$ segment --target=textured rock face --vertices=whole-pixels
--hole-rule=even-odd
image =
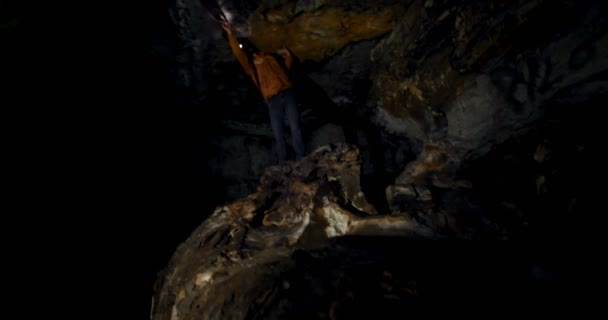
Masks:
[[[260,11],[253,14],[250,19],[251,39],[263,50],[271,51],[279,49],[284,45],[291,49],[301,60],[308,60],[319,61],[334,54],[349,44],[379,36],[391,30],[391,23],[395,18],[400,7],[387,5],[379,7],[356,6],[359,10],[353,10],[343,2],[336,1],[333,7],[331,0],[327,3],[322,6],[311,6],[304,8],[298,8],[298,2],[291,2],[277,10],[264,10],[263,5]]]
[[[152,309],[152,320],[329,318],[334,319],[377,316],[387,317],[450,314],[479,312],[479,304],[502,310],[507,303],[514,310],[545,309],[538,295],[554,303],[567,296],[565,286],[555,291],[541,282],[552,276],[544,264],[521,258],[522,251],[508,252],[458,253],[450,250],[440,251],[434,246],[426,247],[416,239],[469,238],[482,236],[494,239],[519,231],[522,226],[508,225],[515,232],[495,227],[505,222],[491,212],[483,209],[463,192],[452,191],[433,195],[429,189],[421,185],[393,186],[386,190],[395,214],[379,216],[367,201],[359,186],[360,156],[357,148],[343,143],[321,147],[300,162],[271,167],[265,171],[256,193],[216,209],[177,250],[168,266],[158,279]],[[548,152],[545,145],[537,158]],[[426,150],[430,158],[434,151]],[[505,204],[506,208],[515,209],[512,205]]]
[[[455,1],[414,1],[397,23],[398,27],[373,50],[371,57],[376,62],[370,103],[380,107],[379,119],[395,131],[402,131],[417,144],[418,150],[427,144],[448,148],[449,156],[456,162],[478,158],[488,152],[493,145],[499,144],[540,118],[563,93],[582,86],[597,93],[606,90],[606,83],[598,77],[608,68],[606,21],[601,15],[598,4],[590,2],[581,3],[532,1],[501,3],[487,2],[475,4]],[[548,12],[552,12],[551,18],[541,18]]]
[[[387,217],[374,217],[375,208],[368,203],[359,186],[360,157],[357,149],[343,144],[320,148],[300,162],[269,168],[261,179],[258,192],[228,205],[219,207],[178,249],[160,282],[160,286],[153,311],[153,319],[212,319],[217,317],[238,319],[247,317],[251,306],[257,304],[256,299],[274,299],[263,295],[273,286],[274,279],[292,263],[291,256],[296,249],[310,249],[327,247],[329,239],[349,235],[394,235],[414,237],[435,237],[434,233],[428,228],[419,225],[407,215]]]

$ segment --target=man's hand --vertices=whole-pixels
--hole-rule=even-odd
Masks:
[[[229,22],[225,21],[222,22],[222,27],[228,34],[232,34],[232,26]]]
[[[283,55],[283,56],[287,56],[291,54],[290,53],[288,49],[284,46],[284,47],[278,50],[277,53]]]

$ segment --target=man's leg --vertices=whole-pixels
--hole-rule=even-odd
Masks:
[[[299,113],[297,109],[297,105],[294,92],[290,90],[284,93],[284,99],[285,107],[290,128],[292,137],[292,141],[294,149],[296,156],[296,160],[301,160],[304,155],[304,146],[300,126],[300,118]]]
[[[286,146],[284,136],[284,106],[283,99],[282,95],[277,95],[270,99],[268,104],[272,130],[274,135],[275,141],[275,145],[277,150],[278,162],[283,163],[286,159]]]

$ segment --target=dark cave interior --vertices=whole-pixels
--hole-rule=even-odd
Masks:
[[[496,121],[487,143],[479,144],[466,151],[475,154],[475,147],[486,149],[477,156],[465,157],[452,175],[470,181],[474,187],[463,192],[427,183],[433,197],[432,203],[400,202],[400,209],[414,214],[445,205],[455,211],[462,211],[470,229],[480,227],[473,239],[512,239],[518,243],[509,245],[491,244],[489,249],[469,246],[428,244],[399,238],[353,239],[357,253],[347,254],[351,244],[349,238],[337,241],[323,251],[296,251],[299,266],[282,276],[290,281],[312,280],[283,298],[292,307],[282,315],[289,318],[323,318],[332,301],[341,301],[332,316],[336,318],[379,316],[387,319],[409,310],[413,316],[436,313],[468,314],[472,306],[517,313],[530,307],[537,312],[564,310],[554,306],[571,300],[564,296],[579,285],[567,267],[576,251],[561,245],[568,237],[585,238],[584,223],[589,220],[588,179],[592,175],[587,144],[593,137],[588,115],[606,103],[605,64],[598,61],[598,73],[533,103],[534,111],[522,117],[513,117],[513,123]],[[272,163],[272,136],[268,134],[268,113],[253,84],[231,56],[218,28],[206,20],[200,28],[211,28],[206,36],[197,36],[207,42],[200,50],[208,50],[201,61],[175,58],[184,53],[179,44],[187,40],[177,35],[175,20],[166,13],[176,8],[160,6],[150,40],[153,49],[145,56],[150,67],[142,78],[155,96],[146,98],[177,107],[154,131],[157,136],[145,136],[142,151],[150,161],[143,169],[156,172],[148,178],[158,202],[152,206],[155,212],[166,212],[146,222],[148,294],[152,296],[152,284],[177,247],[213,210],[214,207],[254,192],[263,169]],[[369,105],[384,93],[370,89],[386,67],[393,77],[406,78],[417,71],[420,76],[437,76],[433,71],[423,72],[425,63],[441,63],[442,55],[434,60],[428,54],[437,49],[432,44],[448,47],[444,33],[450,33],[445,25],[424,33],[416,48],[399,49],[407,65],[393,65],[391,59],[369,62],[369,48],[377,48],[378,42],[389,47],[387,32],[370,40],[354,41],[320,60],[303,59],[295,65],[304,134],[308,150],[327,142],[344,142],[358,146],[362,150],[361,190],[381,214],[389,214],[396,209],[387,201],[385,188],[394,183],[408,162],[415,161],[423,146],[419,136],[394,129],[388,124],[373,120],[377,115]],[[511,76],[511,61],[536,69],[538,79],[527,90],[533,101],[535,95],[543,95],[541,59],[534,60],[540,49],[560,40],[579,23],[589,7],[563,1],[558,4],[539,4],[541,8],[526,15],[525,27],[512,27],[514,17],[499,11],[511,9],[477,9],[504,21],[496,45],[484,52],[462,74],[490,74],[499,91],[512,92],[507,102],[520,115],[529,102],[518,100],[517,81],[530,83],[528,74]],[[418,289],[425,293],[411,300],[380,300],[383,273],[400,278],[398,281],[418,281]],[[421,140],[450,139],[436,122],[425,123],[427,137]],[[179,72],[196,72],[193,62],[205,73],[186,86],[178,77]],[[254,12],[259,2],[231,2],[245,12]],[[331,284],[337,269],[350,277],[348,284]],[[605,37],[606,19],[597,19],[597,34],[592,42]],[[266,309],[271,305],[248,310],[259,318],[276,316]],[[582,54],[584,66],[590,55],[602,55],[600,44]],[[458,1],[436,1],[435,5],[444,8],[463,6]],[[485,230],[477,217],[484,216],[498,227]],[[453,96],[430,102],[446,110]],[[549,154],[539,162],[534,155],[546,145]],[[261,1],[260,6],[279,6],[290,1]],[[446,57],[454,69],[464,58]],[[426,115],[412,113],[415,120],[428,121]],[[549,17],[542,5],[554,6]],[[434,302],[446,304],[433,312]],[[475,40],[470,41],[468,50],[474,51]],[[593,2],[599,13],[606,8]],[[245,157],[238,148],[249,148]],[[334,1],[348,12],[348,5]],[[393,69],[405,67],[405,75]]]
[[[585,1],[338,0],[169,0],[144,3],[136,28],[125,37],[133,49],[110,71],[130,69],[119,76],[109,76],[117,83],[82,94],[109,108],[91,112],[89,118],[101,119],[94,137],[79,138],[77,146],[94,145],[91,154],[82,152],[70,164],[93,186],[79,191],[83,209],[94,207],[78,236],[94,239],[96,252],[109,252],[92,260],[108,274],[129,274],[110,282],[110,292],[129,291],[123,301],[109,299],[109,305],[129,305],[141,318],[164,319],[236,318],[241,319],[293,319],[402,318],[409,316],[545,316],[584,309],[578,300],[591,303],[589,291],[582,289],[593,282],[582,252],[573,240],[585,240],[596,235],[597,209],[590,207],[592,182],[600,170],[591,163],[590,151],[597,136],[597,110],[604,109],[608,92],[608,9],[604,1]],[[347,232],[334,238],[317,226],[336,222],[314,219],[296,244],[244,248],[255,267],[241,274],[218,244],[206,254],[221,263],[231,278],[211,289],[187,281],[197,268],[210,268],[191,243],[199,234],[216,227],[208,222],[218,207],[235,206],[254,193],[260,213],[246,228],[271,234],[275,229],[265,229],[266,216],[283,202],[281,190],[260,180],[277,162],[266,103],[232,54],[217,19],[220,11],[230,17],[237,30],[268,52],[287,44],[297,60],[292,70],[307,155],[326,145],[354,145],[360,154],[356,167],[357,187],[378,214],[373,219],[403,219],[430,232],[432,240],[393,234],[365,236]],[[314,213],[323,212],[333,200],[355,221],[365,211],[336,195],[346,186],[319,181]],[[16,41],[21,15],[2,15],[0,35],[7,35],[7,44]],[[123,100],[108,92],[117,87],[129,98]],[[332,167],[349,172],[351,164],[338,163]],[[271,262],[255,258],[274,255],[281,255]],[[94,121],[80,117],[84,128]],[[299,165],[291,163],[286,166],[295,173]],[[265,252],[252,258],[248,250]],[[317,183],[311,177],[298,182]],[[96,70],[104,65],[88,62]],[[204,290],[214,290],[212,299]]]

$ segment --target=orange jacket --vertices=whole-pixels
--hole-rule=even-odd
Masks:
[[[245,51],[241,49],[235,35],[228,34],[229,43],[235,56],[245,70],[246,74],[250,76],[263,95],[267,103],[271,97],[284,90],[292,88],[292,83],[285,71],[275,57],[270,54],[261,52],[255,55],[253,60],[259,80],[259,85],[256,81],[252,66],[247,58]],[[293,61],[291,54],[281,54],[285,60],[285,66],[289,69],[291,68]]]

